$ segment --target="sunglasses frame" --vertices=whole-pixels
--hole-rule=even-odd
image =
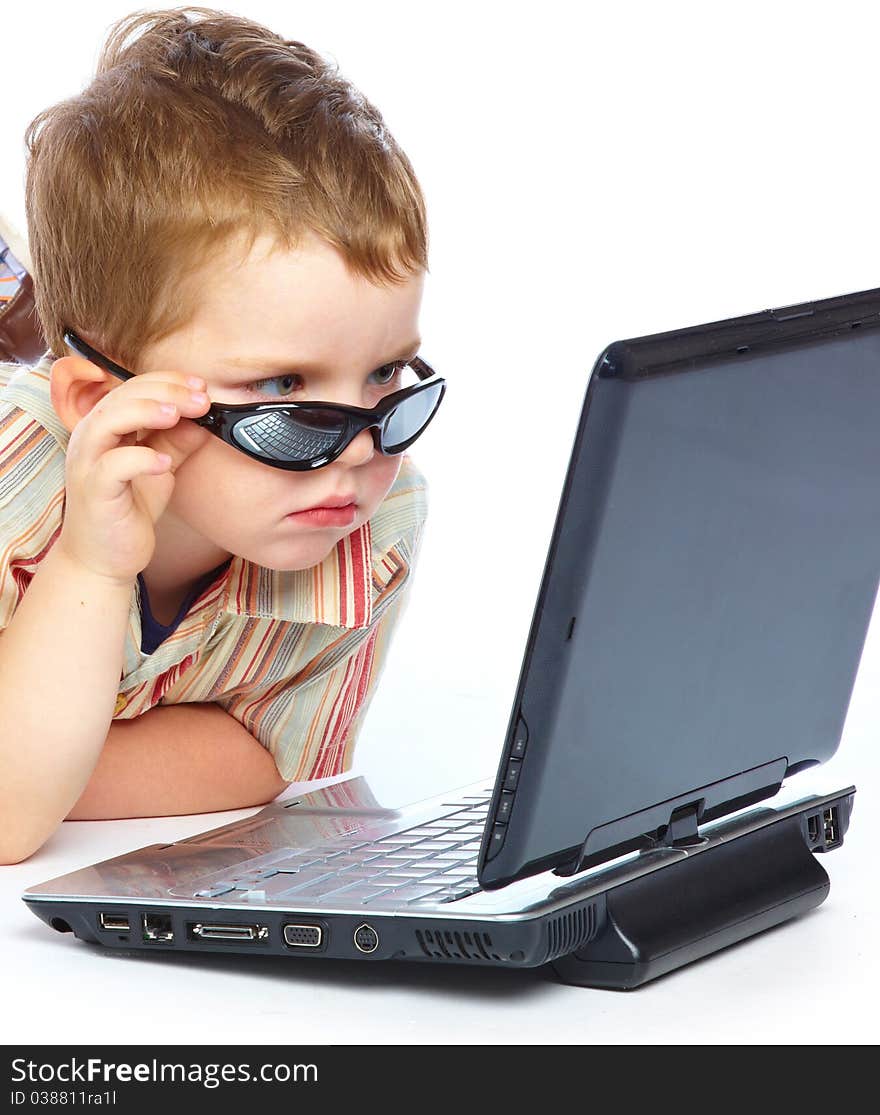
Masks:
[[[386,421],[400,403],[419,393],[439,385],[441,389],[433,410],[425,423],[416,434],[387,455],[397,455],[405,451],[424,431],[433,419],[445,394],[446,382],[427,362],[417,356],[406,362],[419,376],[420,382],[392,393],[371,409],[333,403],[311,402],[223,404],[212,403],[205,415],[188,419],[203,427],[237,450],[264,464],[292,471],[310,471],[324,466],[336,459],[362,430],[370,428],[376,449],[385,454],[384,439]],[[307,461],[281,461],[264,456],[244,446],[234,439],[232,431],[237,421],[265,412],[319,410],[338,412],[348,424],[341,444],[331,452]],[[64,342],[81,356],[122,380],[133,379],[135,375],[96,350],[67,327],[63,333]]]

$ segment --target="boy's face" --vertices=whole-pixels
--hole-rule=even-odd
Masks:
[[[186,327],[145,352],[139,372],[173,369],[203,376],[212,403],[324,401],[372,408],[390,391],[378,370],[393,360],[415,355],[419,341],[418,321],[424,281],[423,272],[393,287],[380,287],[349,273],[339,252],[315,236],[291,253],[264,237],[257,240],[244,265],[220,266],[204,275],[197,317]],[[342,538],[370,519],[396,479],[402,456],[385,456],[374,448],[371,431],[362,431],[332,463],[310,472],[287,471],[256,461],[183,418],[187,430],[142,431],[139,439],[161,451],[180,438],[198,445],[176,469],[172,498],[156,526],[157,548],[152,565],[168,574],[175,566],[186,580],[212,568],[232,553],[271,569],[305,569],[323,560]],[[344,526],[317,526],[287,517],[291,514],[349,494],[357,505],[354,519]],[[261,361],[261,367],[237,367],[236,361]]]

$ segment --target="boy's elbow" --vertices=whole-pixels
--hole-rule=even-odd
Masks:
[[[30,816],[12,816],[12,808],[8,808],[0,828],[0,866],[10,866],[24,861],[29,858],[48,842],[59,826],[49,818],[43,817],[42,824],[32,811]]]
[[[37,851],[45,841],[11,841],[0,837],[0,866],[10,866],[25,861]]]
[[[0,849],[0,866],[11,866],[24,861],[33,853],[33,851],[21,853]]]
[[[282,793],[287,789],[291,782],[282,779],[276,768],[275,772],[271,775],[268,786],[264,787],[258,794],[263,800],[255,804],[267,804],[272,802]]]

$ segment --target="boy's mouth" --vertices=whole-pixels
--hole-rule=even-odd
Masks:
[[[318,504],[299,510],[304,511],[309,511],[325,509],[336,509],[351,506],[356,506],[355,495],[342,495],[329,497]]]
[[[350,526],[355,519],[357,512],[357,504],[350,502],[344,505],[335,507],[321,506],[292,513],[286,517],[300,525],[305,525],[330,527],[334,526],[341,527]]]

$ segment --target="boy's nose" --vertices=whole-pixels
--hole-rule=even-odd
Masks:
[[[377,451],[374,440],[378,433],[372,429],[366,429],[357,434],[345,448],[337,459],[352,467],[368,463]]]

